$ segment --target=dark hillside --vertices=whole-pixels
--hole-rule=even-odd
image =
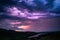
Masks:
[[[40,33],[41,32],[36,33],[38,32],[18,32],[11,30],[0,29],[0,40],[60,40],[60,32],[42,32]],[[34,35],[39,35],[37,36]],[[45,34],[44,35],[44,33],[45,33]],[[40,36],[40,34],[41,34],[41,35]]]

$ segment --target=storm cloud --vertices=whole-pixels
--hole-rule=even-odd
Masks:
[[[60,0],[0,0],[0,28],[3,28],[9,30],[15,30],[19,31],[17,30],[21,31],[19,30],[28,31],[34,31],[36,32],[41,31],[39,32],[46,31],[59,31],[60,27],[60,20],[59,22],[60,18],[60,7],[59,3],[60,5]],[[44,30],[43,31],[43,29],[44,29]]]

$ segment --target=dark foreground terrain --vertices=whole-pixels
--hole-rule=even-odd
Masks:
[[[35,32],[18,32],[11,30],[0,29],[0,40],[60,40],[60,32],[37,32],[39,33]],[[40,34],[41,34],[41,35],[40,36]],[[36,36],[37,35],[39,36]]]

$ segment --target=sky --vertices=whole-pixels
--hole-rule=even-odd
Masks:
[[[8,0],[10,1],[7,0],[3,1],[5,0],[0,0],[0,28],[6,29],[9,30],[22,31],[29,31],[40,32],[53,31],[60,31],[60,20],[59,22],[60,18],[60,11],[58,10],[60,10],[59,6],[60,7],[59,3],[60,5],[60,0]]]

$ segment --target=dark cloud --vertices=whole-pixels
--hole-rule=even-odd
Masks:
[[[57,14],[59,12],[60,14],[59,10],[60,10],[59,6],[60,8],[59,3],[60,1],[58,0],[59,1],[55,0],[21,0],[23,1],[19,0],[0,0],[0,11],[3,11],[4,6],[19,6],[21,8],[25,8],[31,10],[37,10],[35,11],[39,10],[42,11],[40,10],[44,11],[48,11],[49,10],[51,12],[55,12],[55,10]],[[56,4],[58,5],[55,5]]]
[[[34,12],[37,11],[38,12],[38,9],[39,11],[47,11],[51,13],[52,12],[52,13],[57,13],[58,14],[59,13],[60,14],[60,5],[59,4],[60,4],[60,0],[57,1],[57,0],[33,0],[33,1],[32,0],[24,0],[22,1],[22,0],[20,1],[20,0],[0,0],[0,28],[5,28],[6,29],[7,28],[7,29],[10,29],[10,28],[14,30],[18,29],[19,30],[20,29],[15,27],[13,28],[11,26],[9,26],[9,24],[7,22],[4,22],[5,19],[9,19],[9,20],[18,20],[22,22],[24,21],[30,20],[26,18],[21,18],[16,16],[11,16],[6,14],[8,14],[8,12],[6,12],[7,9],[5,9],[6,7],[12,7],[14,6],[17,7],[19,10],[21,9],[21,10],[27,9],[30,10],[31,13],[32,11]],[[52,29],[52,30],[55,30],[55,29],[57,30],[59,30],[58,28],[60,28],[60,22],[59,22],[60,18],[56,18],[56,19],[49,19],[48,17],[47,19],[39,19],[39,20],[35,20],[35,21],[33,20],[34,21],[34,24],[33,23],[31,24],[32,26],[30,30],[32,29],[33,31],[44,31],[43,29],[45,28],[45,31],[48,30],[48,31]],[[1,23],[1,20],[2,20],[2,23]],[[52,24],[51,22],[53,22]],[[22,28],[21,30],[23,30]],[[19,8],[21,8],[19,9]],[[48,16],[50,16],[48,15]],[[52,21],[50,22],[50,21]],[[55,23],[55,22],[57,22]],[[45,25],[45,24],[47,24]],[[48,27],[48,26],[50,26]],[[55,29],[54,28],[55,27]],[[47,28],[49,28],[47,29]],[[60,15],[59,15],[60,16]],[[2,23],[3,23],[3,24]],[[5,23],[6,23],[6,24]],[[2,24],[2,25],[1,25]],[[36,25],[36,26],[35,26]],[[41,27],[40,27],[41,26]],[[45,26],[45,27],[44,27]],[[58,27],[57,27],[58,26]],[[45,27],[46,27],[46,28]],[[57,29],[56,29],[57,28]],[[37,29],[37,30],[36,30]]]
[[[23,1],[19,0],[0,0],[0,19],[1,17],[4,18],[9,18],[13,19],[14,18],[16,19],[17,17],[13,17],[6,15],[9,14],[5,11],[8,10],[4,8],[9,6],[12,7],[10,6],[15,6],[19,8],[21,8],[23,9],[21,10],[26,9],[30,10],[30,12],[34,10],[36,11],[40,10],[38,11],[48,11],[54,13],[58,13],[56,14],[60,13],[60,8],[59,3],[60,1],[58,0],[59,1],[55,0],[21,0]],[[55,4],[56,4],[56,5],[55,6]]]

